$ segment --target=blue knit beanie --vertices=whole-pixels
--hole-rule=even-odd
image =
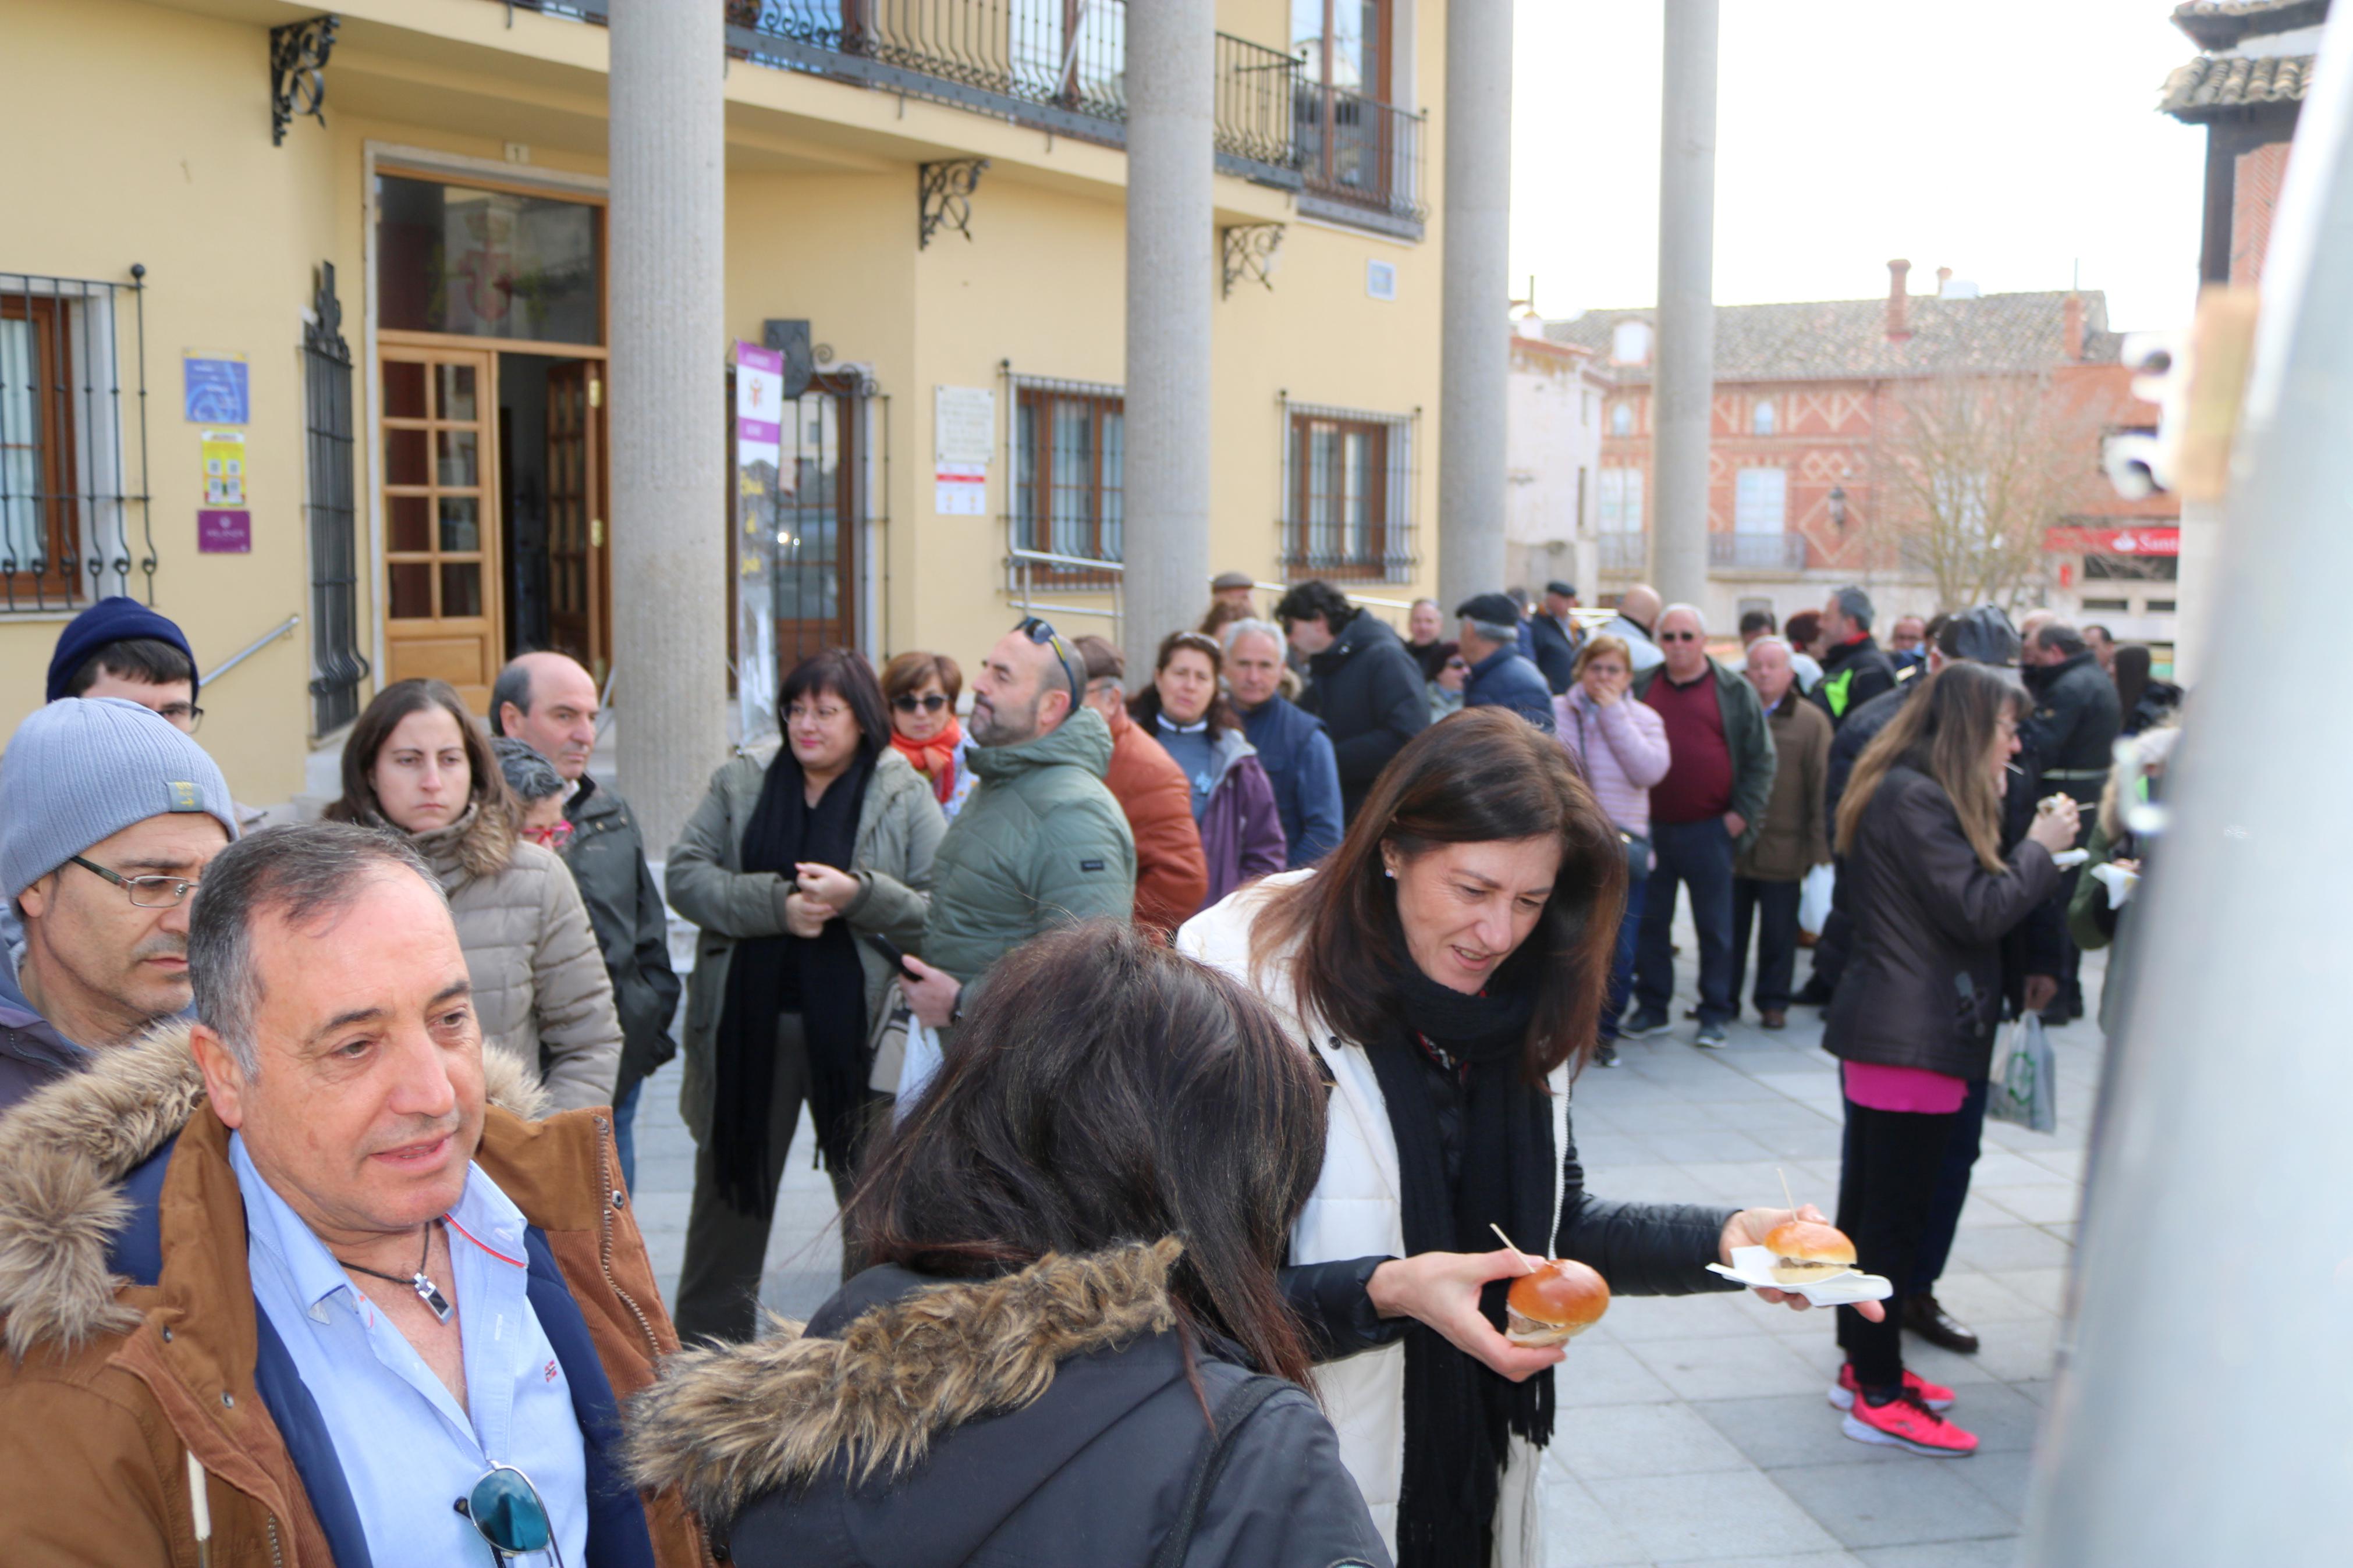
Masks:
[[[195,658],[184,633],[174,622],[129,596],[114,595],[99,599],[70,621],[62,632],[48,667],[45,701],[53,702],[68,695],[67,687],[90,656],[108,644],[134,639],[154,639],[174,647],[188,658],[191,670],[192,701],[200,687]]]
[[[150,710],[123,699],[64,699],[35,711],[19,726],[0,760],[0,894],[12,901],[28,886],[114,833],[153,816],[174,813],[207,813],[221,823],[232,841],[238,836],[235,810],[224,775],[195,740]]]

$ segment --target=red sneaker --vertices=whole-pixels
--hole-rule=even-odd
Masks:
[[[1978,1439],[1931,1410],[1908,1388],[1884,1405],[1874,1406],[1866,1398],[1857,1397],[1841,1420],[1845,1436],[1862,1442],[1899,1447],[1929,1457],[1968,1457],[1977,1450]]]
[[[1956,1402],[1956,1395],[1951,1389],[1927,1382],[1907,1368],[1903,1374],[1903,1387],[1916,1395],[1933,1412],[1947,1411]],[[1834,1407],[1846,1411],[1854,1405],[1860,1388],[1851,1363],[1841,1364],[1837,1381],[1828,1393],[1829,1403]]]

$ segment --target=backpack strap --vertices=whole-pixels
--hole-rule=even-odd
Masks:
[[[1212,1437],[1204,1445],[1193,1468],[1176,1521],[1152,1559],[1151,1568],[1181,1568],[1208,1500],[1231,1455],[1233,1440],[1242,1426],[1267,1400],[1293,1385],[1282,1378],[1259,1373],[1236,1385],[1218,1405],[1211,1421]]]

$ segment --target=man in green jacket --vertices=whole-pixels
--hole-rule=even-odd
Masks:
[[[902,985],[919,1019],[935,1028],[956,1023],[966,1004],[966,991],[997,958],[1053,925],[1101,917],[1132,919],[1135,867],[1134,841],[1123,810],[1104,783],[1113,742],[1103,717],[1078,700],[1084,687],[1082,667],[1064,639],[1034,616],[997,641],[974,678],[975,703],[966,729],[976,747],[969,755],[978,786],[955,818],[934,860],[934,888],[920,959],[908,963],[917,978]]]
[[[1666,1030],[1673,989],[1672,932],[1679,885],[1688,889],[1699,952],[1698,1030],[1693,1043],[1714,1049],[1726,1045],[1725,1026],[1737,1013],[1732,955],[1734,866],[1757,837],[1770,798],[1778,764],[1774,741],[1754,687],[1706,654],[1704,620],[1696,606],[1677,604],[1662,612],[1655,635],[1665,662],[1635,677],[1632,696],[1659,712],[1672,758],[1667,774],[1651,787],[1651,846],[1655,858],[1637,939],[1634,993],[1639,1007],[1621,1027],[1621,1038],[1642,1038]]]

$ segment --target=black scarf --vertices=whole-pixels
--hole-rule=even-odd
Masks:
[[[739,1213],[765,1219],[773,1215],[776,1194],[767,1179],[777,1019],[797,991],[806,1042],[809,1106],[824,1160],[831,1171],[849,1172],[864,1102],[865,982],[854,938],[844,921],[836,919],[813,940],[780,933],[738,941],[732,956],[715,1043],[715,1097],[712,1114],[713,1163],[723,1197]],[[742,843],[741,869],[745,873],[776,872],[790,879],[801,860],[851,868],[857,826],[873,762],[862,747],[849,770],[828,784],[815,807],[807,805],[802,769],[787,744],[771,763]]]
[[[1550,1256],[1552,1208],[1560,1176],[1546,1097],[1523,1081],[1525,1042],[1534,1004],[1533,986],[1507,964],[1485,994],[1467,995],[1431,982],[1408,961],[1399,979],[1400,1025],[1394,1037],[1368,1047],[1398,1146],[1404,1244],[1409,1256],[1434,1250],[1476,1253],[1495,1249],[1494,1223],[1523,1247]],[[1398,1568],[1484,1568],[1489,1561],[1503,1468],[1512,1435],[1547,1444],[1554,1421],[1554,1384],[1549,1369],[1516,1385],[1456,1348],[1428,1326],[1416,1322],[1406,1336],[1404,1463],[1397,1526]],[[1450,1194],[1444,1147],[1425,1042],[1452,1059],[1460,1108],[1460,1176]],[[1509,1280],[1498,1280],[1482,1295],[1482,1310],[1501,1329]]]

